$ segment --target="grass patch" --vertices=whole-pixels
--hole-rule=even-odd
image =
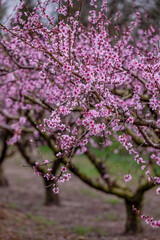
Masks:
[[[93,232],[94,228],[93,230],[93,227],[81,226],[77,226],[72,228],[72,232],[77,234],[78,235],[82,235],[91,234],[89,233]]]
[[[134,185],[138,183],[138,181],[139,177],[143,174],[140,168],[141,166],[142,165],[137,165],[136,161],[133,160],[133,156],[128,153],[121,145],[120,143],[113,141],[112,145],[105,148],[104,150],[91,147],[90,145],[90,147],[94,153],[97,157],[99,159],[105,163],[108,173],[119,181],[125,184],[124,181],[124,175],[129,173],[130,172],[132,176],[132,181],[128,184],[132,185],[134,182]],[[86,156],[84,153],[83,155],[75,156],[72,160],[73,164],[80,169],[80,171],[89,177],[96,178],[101,178],[100,174],[94,166]],[[47,155],[43,158],[49,158],[49,159],[54,156],[51,150],[47,145],[42,145],[44,146],[39,147],[39,150],[42,154]],[[149,159],[147,158],[149,157],[145,156],[145,160]],[[115,153],[115,148],[118,152],[119,153]]]
[[[10,202],[12,203],[8,203],[7,206],[12,209],[16,209],[18,205],[16,204],[18,203]]]
[[[112,198],[114,197],[110,198],[107,198],[103,200],[104,203],[108,203],[114,205],[120,204],[122,201],[120,199],[116,198]]]
[[[40,225],[39,225],[35,228],[39,231],[43,231],[44,229],[44,227]]]
[[[97,222],[106,221],[107,220],[111,221],[115,221],[117,218],[116,214],[113,212],[107,212],[109,213],[102,214],[97,217]],[[96,230],[97,232],[97,229]]]
[[[110,221],[115,221],[117,218],[114,212],[109,212],[111,213],[106,214],[105,219],[106,219]]]
[[[132,176],[132,181],[128,184],[130,185],[135,184],[133,185],[138,184],[139,178],[140,176],[144,175],[140,168],[141,168],[141,165],[137,165],[136,161],[134,161],[133,156],[128,153],[125,149],[121,149],[121,148],[120,144],[116,143],[112,144],[114,145],[108,147],[104,150],[92,148],[92,150],[99,160],[105,163],[107,171],[113,178],[122,183],[125,184],[124,179],[124,175],[128,174],[130,172]],[[85,174],[89,177],[96,178],[101,178],[100,174],[94,166],[90,161],[85,155],[81,155],[83,156],[75,156],[73,160],[73,163]],[[119,146],[118,154],[114,154],[114,149],[117,149],[116,147],[117,145]],[[145,157],[145,160],[147,160],[147,157]]]
[[[48,154],[52,154],[53,156],[53,154],[52,150],[47,146],[49,145],[42,145],[38,148],[39,150],[43,155],[43,153],[46,154],[47,153]]]
[[[90,163],[85,155],[78,155],[80,156],[76,156],[72,159],[74,160],[72,160],[76,167],[77,167],[85,174],[90,177],[96,177],[100,176],[98,171],[97,170],[94,166],[94,165]]]
[[[96,233],[101,236],[106,237],[108,236],[108,233],[105,229],[101,228],[97,227],[99,228],[96,228]]]
[[[27,217],[35,222],[35,223],[45,225],[47,227],[54,225],[57,225],[57,222],[53,220],[48,219],[40,215],[34,215],[30,213],[29,214],[28,212]]]
[[[79,190],[83,193],[93,198],[99,197],[100,196],[96,193],[98,192],[95,192],[89,189],[80,188]]]

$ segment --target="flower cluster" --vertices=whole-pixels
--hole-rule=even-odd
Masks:
[[[159,228],[160,226],[160,221],[159,220],[157,221],[153,219],[153,217],[143,215],[143,213],[142,215],[138,209],[137,211],[137,209],[133,204],[132,209],[132,210],[136,212],[136,214],[141,215],[141,219],[144,219],[146,224],[150,224],[151,227],[155,228]]]

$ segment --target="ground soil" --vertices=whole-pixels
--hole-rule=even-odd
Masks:
[[[121,200],[115,197],[101,193],[90,188],[75,177],[68,183],[62,184],[60,191],[60,195],[62,203],[62,207],[51,206],[47,207],[43,205],[44,199],[44,188],[41,178],[33,174],[32,169],[20,167],[21,159],[18,155],[16,160],[10,159],[5,162],[4,167],[10,185],[6,188],[0,188],[0,240],[83,240],[160,240],[160,230],[152,228],[144,223],[144,230],[143,234],[132,236],[123,234],[125,225],[125,209],[123,200]],[[158,198],[152,189],[146,195],[144,205],[144,212],[146,215],[150,215],[160,220],[159,196]]]

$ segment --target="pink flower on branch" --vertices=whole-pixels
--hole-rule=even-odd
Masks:
[[[131,174],[126,174],[128,175],[124,175],[124,178],[125,182],[129,182],[132,178]]]

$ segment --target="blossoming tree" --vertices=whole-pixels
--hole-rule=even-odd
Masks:
[[[146,31],[139,28],[140,20],[140,13],[135,13],[135,20],[124,31],[122,35],[119,34],[119,26],[115,24],[115,35],[110,37],[108,29],[111,23],[106,16],[106,0],[102,1],[101,11],[96,12],[96,0],[91,0],[92,9],[88,18],[89,23],[87,29],[81,26],[79,22],[81,11],[77,11],[74,16],[70,16],[70,10],[72,6],[72,0],[67,0],[67,5],[57,1],[38,1],[34,10],[31,14],[26,7],[27,23],[22,19],[19,11],[14,19],[11,28],[1,25],[4,35],[0,43],[1,49],[1,76],[0,95],[4,108],[1,114],[1,122],[4,128],[7,127],[5,115],[11,116],[10,128],[15,131],[8,143],[13,144],[21,140],[21,132],[30,130],[33,125],[45,139],[56,155],[56,160],[62,161],[65,165],[57,177],[48,170],[48,180],[54,180],[53,190],[56,194],[59,190],[56,185],[57,181],[66,181],[71,176],[65,173],[66,169],[72,167],[72,159],[75,153],[84,154],[93,162],[94,157],[88,149],[89,143],[94,138],[98,138],[103,147],[107,147],[111,140],[115,139],[125,148],[147,177],[148,182],[143,191],[139,191],[132,194],[118,185],[111,185],[106,181],[105,189],[97,183],[91,184],[98,189],[102,188],[108,193],[114,193],[122,197],[119,189],[124,192],[125,198],[130,213],[132,205],[140,192],[142,193],[153,185],[157,185],[157,195],[160,191],[159,185],[160,179],[157,173],[156,177],[150,169],[150,165],[141,154],[142,149],[151,153],[153,167],[156,173],[156,165],[160,165],[160,157],[159,153],[160,145],[160,108],[160,103],[159,38],[151,24]],[[46,11],[50,3],[57,3],[57,11],[60,16],[65,16],[65,20],[60,17],[56,25],[54,17],[49,16]],[[42,108],[48,110],[42,124],[39,120]],[[39,20],[39,14],[48,21],[48,26],[44,26]],[[125,182],[131,180],[131,173],[127,173],[124,177]],[[98,164],[95,159],[94,164],[100,173],[104,177]],[[152,226],[160,226],[159,221],[151,221]],[[137,28],[139,36],[135,39],[133,33]],[[79,169],[73,168],[75,174],[79,175]],[[19,9],[25,7],[22,0]],[[92,183],[87,177],[85,182]],[[128,225],[129,232],[132,224]],[[80,7],[84,2],[80,0]],[[117,22],[118,14],[114,20]],[[25,115],[25,119],[20,117]],[[38,167],[42,163],[37,163]],[[38,171],[35,165],[35,170]]]

